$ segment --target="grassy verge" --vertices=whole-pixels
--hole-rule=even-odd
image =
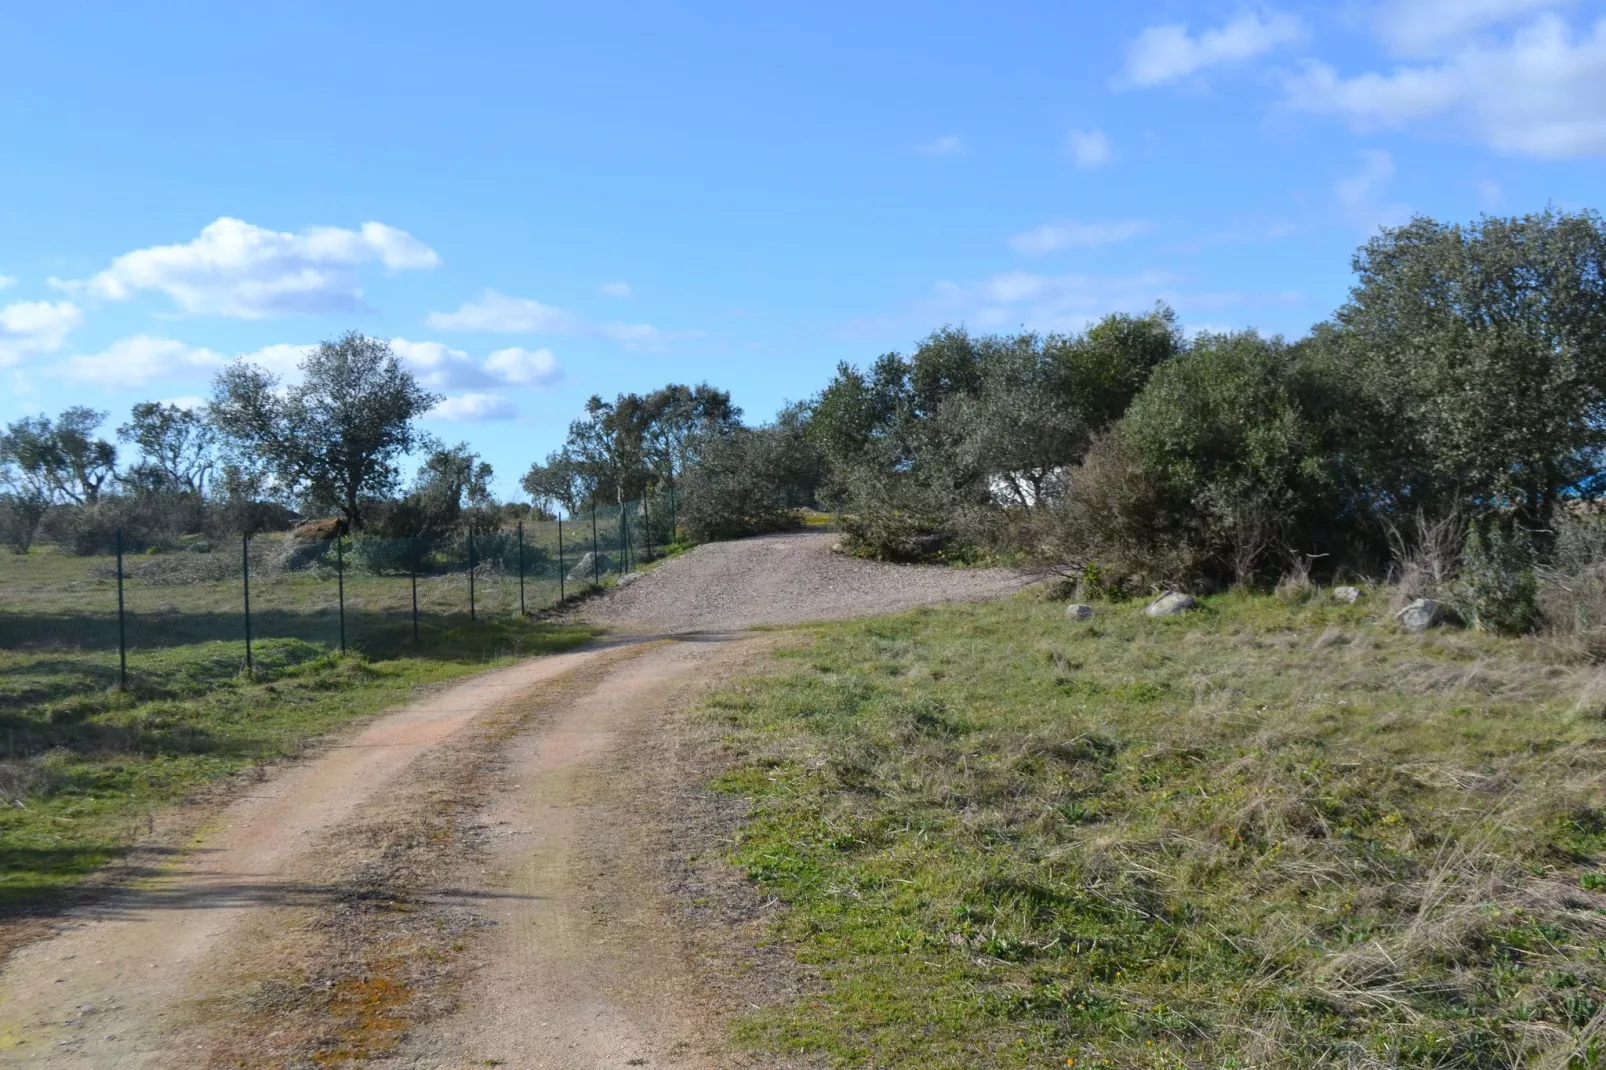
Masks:
[[[1540,643],[1459,632],[1399,635],[1380,606],[1225,595],[1184,619],[1149,620],[1134,606],[1105,606],[1091,624],[1070,624],[1052,602],[953,607],[805,630],[777,673],[717,694],[708,702],[737,758],[715,786],[750,798],[753,810],[732,855],[754,881],[787,903],[780,932],[824,977],[818,997],[742,1019],[739,1035],[756,1048],[826,1053],[835,1066],[1114,1066],[1133,1067],[1606,1065],[1606,687],[1598,669],[1566,660]]]
[[[128,849],[158,806],[178,801],[206,784],[258,763],[295,754],[340,723],[406,700],[411,689],[461,676],[519,656],[567,649],[591,636],[590,629],[505,619],[434,629],[416,652],[402,640],[367,657],[332,655],[324,644],[293,638],[268,638],[254,644],[254,675],[243,674],[244,642],[195,640],[140,652],[129,692],[114,690],[116,652],[55,646],[0,650],[0,796],[0,913],[47,904]]]

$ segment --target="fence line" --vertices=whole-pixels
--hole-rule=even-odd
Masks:
[[[182,549],[146,550],[138,533],[117,529],[102,555],[76,555],[61,547],[39,546],[27,555],[0,555],[0,655],[59,661],[65,655],[86,674],[120,690],[173,675],[176,663],[158,656],[175,648],[223,644],[205,658],[233,658],[249,674],[317,656],[318,649],[386,656],[410,650],[426,651],[457,627],[531,616],[639,568],[675,538],[666,502],[637,500],[554,521],[521,521],[509,528],[430,539],[378,539],[359,533],[326,539],[297,538],[288,533],[241,535],[212,542],[200,536],[185,537]],[[576,519],[583,525],[578,547],[573,536]],[[589,519],[589,550],[583,530]]]

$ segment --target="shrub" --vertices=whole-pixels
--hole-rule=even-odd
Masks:
[[[27,493],[0,493],[0,539],[17,554],[24,554],[29,551],[47,507],[43,496]]]
[[[1547,628],[1556,634],[1581,638],[1588,650],[1606,653],[1606,514],[1575,514],[1562,516],[1555,525],[1555,536],[1550,561],[1537,570],[1538,587],[1537,599]]]
[[[1124,594],[1158,584],[1179,585],[1197,576],[1200,564],[1197,547],[1201,541],[1190,513],[1172,500],[1132,446],[1116,431],[1095,436],[1083,461],[1067,473],[1059,504],[1035,515],[1025,536],[1035,557],[1060,574],[1079,579],[1089,593]]]
[[[1481,629],[1513,634],[1531,631],[1539,620],[1538,591],[1535,548],[1529,531],[1515,524],[1506,525],[1490,522],[1472,528],[1468,533],[1462,556],[1460,576],[1454,588],[1453,603],[1463,619]]]
[[[798,526],[797,509],[813,505],[822,467],[818,452],[795,426],[776,425],[754,429],[738,429],[705,442],[700,459],[683,475],[677,519],[692,537],[699,540],[733,538]]]

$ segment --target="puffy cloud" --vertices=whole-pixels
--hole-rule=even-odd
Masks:
[[[185,312],[249,318],[356,310],[364,306],[356,269],[371,264],[398,271],[431,268],[441,263],[437,253],[404,231],[376,222],[363,223],[359,230],[317,226],[296,234],[273,231],[225,216],[208,225],[189,243],[144,248],[118,256],[105,271],[80,282],[53,281],[57,286],[107,300],[126,300],[145,291],[165,293]]]
[[[958,135],[949,134],[938,137],[932,141],[916,145],[914,150],[917,154],[931,158],[954,158],[964,156],[968,150]]]
[[[69,333],[82,322],[82,310],[70,302],[31,301],[15,303],[0,308],[0,368],[14,365],[32,354],[53,352],[63,345]]]
[[[476,363],[467,352],[434,341],[416,342],[396,337],[390,344],[400,359],[409,365],[424,385],[437,390],[467,390],[502,385],[547,387],[562,379],[562,368],[550,349],[531,350],[517,347],[509,347],[494,351],[481,363]]]
[[[1067,221],[1046,224],[1011,237],[1008,242],[1018,252],[1029,255],[1040,255],[1068,248],[1104,245],[1124,241],[1152,230],[1152,224],[1142,220],[1128,220],[1090,223]]]
[[[1344,77],[1327,64],[1312,61],[1285,79],[1286,104],[1293,110],[1339,117],[1358,131],[1395,128],[1448,117],[1487,145],[1506,153],[1556,159],[1606,155],[1606,18],[1597,21],[1589,33],[1575,35],[1562,18],[1546,13],[1504,41],[1475,40],[1460,46],[1441,62]]]
[[[472,392],[447,397],[426,414],[427,418],[457,422],[475,422],[511,419],[517,415],[517,410],[511,401],[496,394],[481,392]]]
[[[146,335],[138,335],[115,342],[99,353],[69,357],[55,372],[74,382],[111,387],[130,387],[142,385],[152,380],[214,371],[226,362],[223,356],[209,349],[193,347],[173,339]]]
[[[299,365],[318,346],[310,344],[289,344],[281,343],[263,347],[250,353],[240,354],[239,360],[257,365],[282,378],[294,379],[300,377]]]
[[[551,350],[546,348],[532,350],[516,347],[510,347],[493,351],[485,361],[484,371],[508,384],[521,385],[550,386],[562,378],[562,369]]]
[[[1374,21],[1379,36],[1389,48],[1401,55],[1432,55],[1447,44],[1459,42],[1480,31],[1543,10],[1566,6],[1566,0],[1390,0],[1377,8]]]
[[[652,325],[611,322],[599,323],[532,299],[511,297],[492,290],[485,290],[478,300],[464,303],[454,312],[430,312],[425,319],[426,325],[436,329],[506,333],[562,333],[601,336],[618,342],[630,349],[651,349],[660,347],[666,339],[662,331]]]
[[[619,298],[627,298],[633,296],[632,287],[626,281],[612,281],[601,284],[598,291],[605,296]]]
[[[1066,154],[1078,168],[1086,170],[1094,169],[1108,164],[1114,160],[1114,151],[1109,138],[1102,130],[1073,130],[1067,136],[1065,146]]]
[[[1303,21],[1288,14],[1247,12],[1218,28],[1191,35],[1186,23],[1170,23],[1146,28],[1128,45],[1124,72],[1116,81],[1117,86],[1145,88],[1177,82],[1211,67],[1252,59],[1281,47],[1301,43],[1307,36]]]

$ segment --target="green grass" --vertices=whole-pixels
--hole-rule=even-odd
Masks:
[[[0,815],[0,912],[47,907],[92,872],[124,855],[158,807],[178,801],[207,784],[264,761],[295,754],[343,722],[407,700],[412,689],[461,676],[520,656],[568,649],[590,637],[590,629],[533,623],[517,618],[517,583],[481,583],[479,620],[469,622],[463,577],[432,577],[420,583],[420,639],[413,641],[407,579],[353,576],[347,583],[348,656],[337,654],[338,618],[331,604],[335,584],[314,574],[263,576],[253,591],[253,672],[247,674],[237,578],[128,587],[130,649],[127,691],[118,687],[115,583],[104,576],[106,562],[46,550],[21,557],[0,554]]]
[[[737,758],[715,787],[751,799],[752,810],[731,856],[763,890],[787,903],[778,932],[824,979],[819,994],[741,1019],[737,1035],[754,1048],[824,1053],[834,1066],[931,1067],[1110,1065],[1132,1067],[1600,1065],[1606,990],[1606,686],[1594,667],[1569,662],[1541,642],[1448,631],[1417,637],[1394,632],[1380,603],[1290,602],[1230,594],[1181,619],[1148,620],[1136,605],[1104,606],[1091,624],[1067,623],[1058,604],[1024,599],[806,629],[776,672],[714,695],[707,705]]]

